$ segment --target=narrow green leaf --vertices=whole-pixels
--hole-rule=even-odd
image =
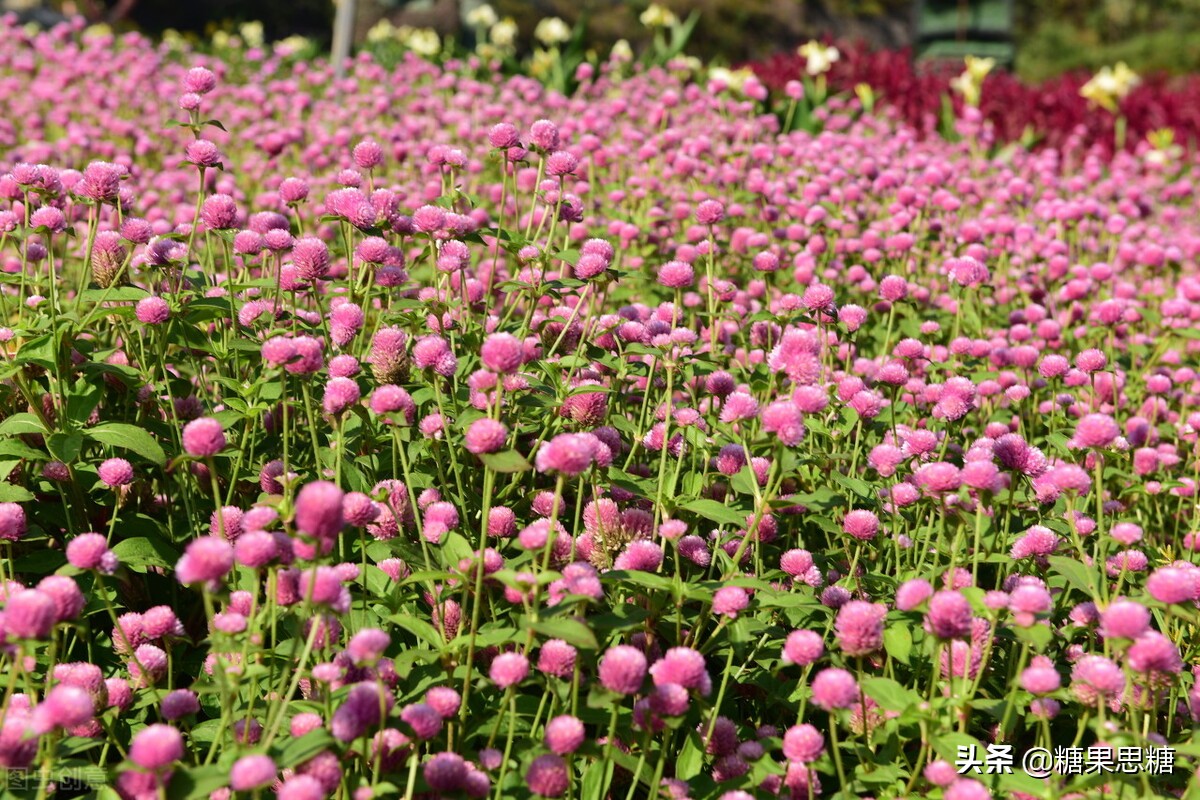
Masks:
[[[166,455],[162,448],[149,432],[134,425],[123,423],[102,423],[83,432],[92,440],[128,450],[159,466],[165,463]]]

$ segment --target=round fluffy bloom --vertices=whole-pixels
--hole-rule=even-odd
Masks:
[[[664,556],[661,546],[654,542],[647,540],[639,539],[629,542],[613,563],[614,569],[653,572],[661,565]]]
[[[307,774],[296,774],[284,780],[277,790],[276,800],[323,800],[327,795],[324,785],[316,778]]]
[[[1200,571],[1170,566],[1158,569],[1150,574],[1146,582],[1146,590],[1155,600],[1165,603],[1180,603],[1195,599],[1200,588]]]
[[[414,703],[403,708],[400,714],[401,719],[411,728],[415,736],[421,740],[426,740],[434,737],[442,730],[444,718],[434,706],[424,703]]]
[[[111,458],[102,463],[98,469],[98,474],[102,482],[111,487],[118,487],[127,485],[133,481],[134,475],[132,466],[127,460],[120,458]]]
[[[294,525],[300,533],[316,539],[332,539],[340,533],[345,523],[343,512],[344,493],[335,485],[326,481],[316,481],[305,485],[296,497]]]
[[[553,752],[562,755],[573,752],[585,741],[585,731],[583,723],[575,717],[570,715],[562,715],[552,719],[546,724],[544,738],[547,748]]]
[[[449,687],[433,687],[426,692],[425,703],[431,707],[445,720],[453,718],[459,711],[461,704],[461,697],[457,691]]]
[[[856,509],[848,512],[843,521],[843,530],[854,538],[863,541],[871,540],[877,535],[879,528],[879,521],[877,516],[869,510]]]
[[[169,721],[180,719],[190,714],[194,714],[200,710],[200,705],[198,697],[192,690],[180,689],[170,692],[164,696],[161,705],[161,710],[163,718]]]
[[[293,246],[291,257],[293,263],[296,267],[298,275],[304,280],[310,282],[323,278],[328,274],[330,263],[330,257],[328,246],[321,240],[315,237],[306,237],[298,240]]]
[[[1106,414],[1088,414],[1077,422],[1074,436],[1072,442],[1076,447],[1085,448],[1104,448],[1110,446],[1120,434],[1120,428],[1113,418]]]
[[[326,413],[332,416],[338,416],[359,401],[361,394],[357,382],[347,377],[334,377],[326,385],[323,400],[323,407]]]
[[[569,778],[565,761],[559,755],[547,754],[535,758],[528,768],[525,777],[526,784],[532,793],[538,796],[554,798],[561,797],[567,790],[569,783]]]
[[[78,535],[67,544],[66,551],[67,559],[70,564],[78,569],[87,570],[95,569],[111,575],[117,565],[117,556],[108,548],[106,538],[101,534],[92,532]]]
[[[137,319],[144,324],[151,325],[162,324],[170,318],[170,306],[166,300],[157,296],[150,296],[142,299],[135,305],[135,314]]]
[[[468,451],[475,454],[493,453],[502,449],[507,441],[508,433],[507,427],[502,423],[487,417],[483,417],[474,421],[469,427],[465,436],[465,446]]]
[[[568,678],[573,674],[577,653],[576,649],[564,640],[554,639],[546,642],[541,647],[537,664],[537,668],[539,672],[561,678]]]
[[[204,67],[193,67],[185,74],[183,84],[184,92],[202,95],[212,91],[216,85],[216,76],[212,71]]]
[[[567,433],[558,435],[541,446],[536,455],[535,464],[538,472],[557,472],[569,477],[577,476],[592,466],[596,453],[597,440],[594,435],[585,434]]]
[[[666,263],[659,268],[658,275],[658,282],[662,285],[669,288],[685,288],[691,286],[694,281],[694,269],[692,265],[682,261],[673,260]]]
[[[235,762],[230,771],[230,787],[235,791],[251,791],[269,786],[276,779],[277,771],[276,765],[269,756],[261,754],[255,754],[242,757]]]
[[[783,741],[783,753],[788,760],[807,763],[817,760],[824,750],[824,736],[813,726],[809,724],[802,724],[791,727],[785,734]]]
[[[222,538],[210,536],[203,536],[191,542],[176,565],[176,579],[184,585],[220,580],[232,569],[234,562],[234,548],[229,542]]]
[[[505,333],[493,333],[487,337],[481,347],[480,354],[481,360],[485,368],[500,374],[510,374],[516,372],[524,361],[524,347],[521,341],[511,334]]]
[[[739,612],[745,610],[749,604],[749,596],[745,589],[735,586],[727,586],[719,589],[715,592],[712,605],[712,613],[732,618],[736,618]]]
[[[451,792],[458,791],[464,784],[468,771],[466,763],[458,754],[451,752],[443,752],[437,754],[423,765],[423,776],[427,784],[436,792]]]
[[[801,666],[806,666],[818,660],[824,653],[824,641],[820,634],[810,630],[802,629],[793,631],[788,635],[783,648],[783,661]]]
[[[352,662],[358,665],[376,663],[390,644],[390,636],[385,632],[376,628],[365,628],[356,633],[347,644],[346,651]]]
[[[702,695],[707,696],[711,691],[711,679],[706,669],[704,657],[697,651],[688,647],[675,647],[668,650],[661,659],[654,663],[649,669],[654,685],[677,684],[687,689],[698,691]]]
[[[697,206],[695,214],[697,221],[703,225],[715,225],[724,219],[725,213],[725,207],[719,202],[711,199],[703,201]]]
[[[840,648],[848,656],[861,656],[877,651],[883,644],[883,621],[887,611],[886,606],[862,601],[850,601],[839,609],[836,619],[835,628]]]
[[[85,689],[74,686],[61,684],[52,689],[34,711],[32,717],[32,728],[35,733],[42,734],[58,728],[71,728],[86,724],[92,719],[95,712],[95,702]]]
[[[525,656],[518,653],[504,653],[493,659],[489,672],[489,677],[499,688],[506,688],[518,684],[528,676],[529,668],[529,663]]]
[[[832,710],[842,708],[849,708],[860,702],[858,685],[853,675],[845,670],[838,668],[827,668],[816,675],[811,686],[814,703],[825,710]]]
[[[644,654],[636,648],[626,645],[618,645],[608,649],[600,662],[597,675],[603,687],[607,690],[626,695],[636,694],[640,689],[647,671],[647,660]]]
[[[1149,629],[1151,617],[1149,610],[1141,604],[1133,601],[1120,599],[1113,601],[1101,615],[1100,633],[1107,638],[1115,638],[1136,639]]]
[[[962,594],[955,590],[944,590],[934,594],[929,602],[929,609],[926,619],[929,630],[937,637],[943,639],[961,638],[970,634],[972,629],[972,610],[970,604]]]
[[[134,736],[129,749],[129,760],[144,770],[158,771],[181,759],[184,754],[184,745],[182,736],[178,730],[168,725],[160,724],[152,724]]]
[[[182,438],[184,449],[189,455],[202,458],[214,456],[226,446],[226,438],[220,422],[213,418],[201,417],[190,422],[184,427]]]
[[[0,504],[0,540],[17,541],[24,536],[27,530],[27,522],[24,510],[18,503],[6,502]]]

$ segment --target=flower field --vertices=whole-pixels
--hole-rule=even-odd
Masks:
[[[193,798],[905,798],[1195,798],[1200,708],[1200,453],[1200,160],[1182,150],[1117,152],[1067,136],[1061,148],[993,147],[984,117],[964,110],[955,141],[924,135],[849,95],[834,95],[789,133],[789,105],[752,78],[735,88],[680,61],[648,69],[619,56],[579,67],[569,97],[469,58],[434,65],[410,54],[391,70],[363,55],[338,79],[328,64],[254,47],[227,61],[67,25],[35,34],[6,21],[0,29],[0,508],[0,760],[10,797]]]

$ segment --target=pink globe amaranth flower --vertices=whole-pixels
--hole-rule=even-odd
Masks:
[[[296,241],[292,248],[291,259],[297,270],[299,276],[306,282],[314,282],[323,278],[328,274],[330,266],[330,254],[327,245],[320,239],[313,237],[305,237]]]
[[[190,163],[202,168],[209,168],[214,167],[221,163],[221,156],[217,146],[210,141],[203,139],[196,139],[187,143],[185,147],[185,159]]]
[[[502,423],[487,417],[483,417],[472,422],[465,435],[465,446],[468,451],[477,455],[497,452],[505,446],[509,433],[507,427]]]
[[[347,644],[345,651],[355,665],[372,664],[379,660],[391,642],[390,636],[385,632],[376,628],[361,629]]]
[[[295,514],[293,522],[297,531],[311,538],[323,540],[331,540],[339,534],[345,525],[343,510],[344,493],[335,485],[326,481],[316,481],[305,485],[298,494],[295,501]]]
[[[1181,603],[1196,599],[1200,592],[1200,570],[1170,566],[1157,569],[1148,576],[1146,583],[1146,591],[1157,601],[1170,604]]]
[[[346,377],[334,377],[326,385],[323,400],[323,407],[326,413],[332,416],[339,416],[357,402],[361,396],[360,389],[355,381]]]
[[[642,651],[627,645],[617,645],[606,651],[600,662],[598,669],[598,676],[602,686],[610,691],[625,695],[635,695],[640,689],[647,671],[647,660]]]
[[[1078,448],[1105,448],[1110,446],[1120,434],[1120,426],[1107,414],[1088,414],[1080,419],[1077,423],[1072,443]]]
[[[236,563],[254,569],[258,569],[268,565],[278,557],[280,552],[274,535],[268,532],[259,530],[252,530],[241,535],[234,543],[234,552]]]
[[[791,727],[784,735],[782,749],[785,757],[790,761],[809,763],[818,759],[824,751],[824,736],[813,726],[809,724],[802,724]]]
[[[86,604],[86,600],[74,579],[68,576],[50,575],[41,580],[35,588],[52,599],[55,604],[55,622],[63,622],[72,620],[78,617]]]
[[[568,477],[575,477],[587,470],[594,462],[598,441],[594,436],[587,434],[564,433],[542,444],[535,457],[535,466],[539,472],[556,472]]]
[[[569,776],[565,760],[558,755],[552,754],[547,754],[535,758],[531,763],[525,774],[525,782],[530,791],[536,796],[554,798],[561,797],[566,791],[569,785]]]
[[[328,794],[323,784],[315,777],[305,774],[295,774],[283,781],[279,786],[276,793],[277,800],[323,800]]]
[[[1100,624],[1099,633],[1106,638],[1136,639],[1149,629],[1151,618],[1149,610],[1141,604],[1130,600],[1118,599],[1109,604],[1108,608],[1100,615]]]
[[[176,578],[182,585],[190,585],[203,582],[213,582],[221,580],[232,569],[234,562],[234,548],[229,542],[221,538],[209,536],[202,536],[190,543],[176,565]]]
[[[583,723],[575,717],[570,715],[562,715],[552,719],[546,723],[544,739],[547,748],[556,754],[563,755],[574,752],[585,742],[585,731]]]
[[[656,687],[666,684],[677,684],[687,689],[697,691],[703,696],[709,696],[712,687],[711,678],[706,668],[704,657],[694,649],[687,647],[675,647],[668,650],[663,657],[654,663],[649,671]]]
[[[696,209],[695,216],[697,221],[702,225],[712,226],[717,224],[723,220],[725,216],[725,207],[718,201],[710,199],[701,202]]]
[[[781,443],[788,447],[798,445],[803,439],[805,430],[800,409],[793,400],[782,400],[771,403],[761,410],[762,431],[769,433],[774,433]]]
[[[198,712],[200,708],[199,698],[193,691],[185,689],[179,689],[170,692],[163,697],[161,704],[161,712],[164,719],[168,721],[173,721]]]
[[[516,372],[524,362],[525,352],[522,342],[513,335],[506,333],[493,333],[486,338],[480,350],[481,362],[485,368],[499,374],[511,374]]]
[[[230,770],[230,787],[235,791],[251,791],[263,788],[273,783],[276,779],[278,771],[274,762],[269,756],[261,754],[254,754],[239,758],[232,766]]]
[[[668,288],[682,289],[691,286],[695,279],[694,269],[691,264],[681,261],[670,261],[659,267],[657,278],[659,283]]]
[[[354,684],[340,706],[334,712],[329,729],[334,737],[341,742],[350,742],[378,727],[384,716],[390,709],[393,702],[391,694],[383,689],[379,683],[372,681],[364,681]]]
[[[376,142],[372,140],[364,140],[356,145],[352,152],[352,158],[358,168],[366,170],[370,170],[382,166],[384,157],[383,148]]]
[[[854,538],[861,541],[868,541],[874,538],[878,534],[879,526],[878,517],[872,512],[868,510],[857,509],[848,512],[843,521],[843,530]]]
[[[714,594],[712,606],[712,613],[719,616],[726,616],[734,620],[739,613],[747,608],[749,604],[749,596],[744,588],[733,586],[726,586],[717,590]]]
[[[153,772],[158,772],[183,758],[184,752],[183,737],[177,729],[168,725],[160,724],[153,724],[140,731],[134,736],[129,749],[129,760],[142,769]]]
[[[759,409],[757,401],[750,394],[735,391],[725,398],[719,420],[724,423],[730,423],[742,420],[752,419],[758,416]]]
[[[972,779],[964,778],[958,778],[946,788],[943,794],[944,800],[992,800],[992,794],[983,783]]]
[[[22,589],[9,595],[3,610],[3,631],[8,639],[44,639],[48,637],[57,621],[58,613],[57,605],[53,597],[46,593],[35,589]]]
[[[31,719],[31,726],[34,733],[41,735],[56,729],[68,729],[83,725],[92,720],[95,712],[95,700],[85,689],[74,686],[60,684],[52,689],[33,711]]]
[[[449,687],[433,687],[426,692],[425,703],[432,708],[445,720],[451,719],[458,714],[461,704],[461,697],[457,691]]]
[[[194,457],[203,458],[214,456],[222,450],[227,443],[223,428],[220,422],[212,418],[201,417],[190,422],[184,427],[182,434],[182,441],[185,452]]]
[[[896,608],[902,611],[910,611],[924,603],[933,593],[933,587],[927,580],[918,578],[906,581],[898,587],[896,595]]]
[[[544,643],[540,650],[536,669],[541,673],[564,679],[569,678],[573,675],[577,656],[577,651],[573,646],[563,640],[553,639]],[[643,658],[643,675],[644,673],[644,656]]]
[[[505,122],[494,125],[490,128],[488,134],[488,142],[492,148],[505,150],[519,145],[519,133],[517,128],[510,123]]]
[[[811,630],[802,629],[793,631],[789,634],[784,644],[782,658],[783,662],[802,666],[806,666],[813,663],[823,655],[825,650],[824,641],[821,635]]]
[[[443,752],[434,756],[423,765],[423,777],[430,788],[437,792],[457,792],[464,786],[468,771],[466,763],[461,756],[452,752]]]
[[[489,669],[489,677],[499,687],[505,689],[520,683],[528,676],[530,666],[527,658],[519,653],[504,653],[494,658]]]
[[[555,123],[545,119],[540,119],[531,124],[530,131],[530,144],[542,150],[548,152],[558,149],[560,142],[560,135],[558,127]]]
[[[206,94],[215,88],[217,80],[215,74],[210,70],[204,67],[193,67],[184,75],[183,86],[184,92],[201,95]]]
[[[19,504],[10,502],[0,503],[0,540],[17,541],[23,537],[27,530],[27,523],[25,511]]]
[[[127,485],[133,481],[134,473],[132,466],[127,460],[120,458],[111,458],[101,464],[97,471],[102,482],[111,487],[118,487]]]
[[[1048,694],[1058,690],[1061,685],[1061,678],[1050,659],[1044,656],[1036,656],[1030,666],[1023,671],[1020,677],[1021,687],[1033,694],[1038,695]]]
[[[655,572],[662,563],[664,556],[661,546],[651,541],[638,539],[628,543],[624,549],[613,562],[614,569],[624,570]]]
[[[952,639],[970,636],[972,629],[972,611],[969,601],[957,590],[944,590],[933,594],[929,601],[929,608],[926,618],[927,628],[939,639]]]
[[[1182,671],[1183,665],[1177,645],[1157,631],[1148,631],[1139,637],[1126,652],[1126,663],[1132,672],[1150,675],[1171,675]]]
[[[416,405],[407,391],[399,386],[389,384],[378,387],[372,394],[370,401],[372,411],[378,415],[397,415],[403,420],[404,424],[411,425],[415,419],[416,411]]]
[[[202,205],[200,217],[206,227],[210,230],[224,230],[237,227],[238,216],[236,202],[231,196],[224,194],[217,194],[206,198]]]
[[[887,612],[886,606],[862,601],[851,601],[842,606],[839,610],[836,618],[835,629],[840,649],[848,656],[862,656],[877,651],[883,644],[883,622]]]
[[[860,690],[854,677],[851,673],[839,668],[828,668],[818,673],[812,682],[811,689],[814,703],[819,707],[828,711],[838,709],[849,708],[860,702]]]
[[[166,300],[157,296],[150,296],[138,301],[135,307],[135,314],[137,319],[144,324],[151,325],[162,324],[170,318],[170,306]]]
[[[435,707],[426,703],[415,703],[407,706],[401,710],[400,717],[409,727],[418,740],[426,740],[434,738],[442,730],[444,717]]]

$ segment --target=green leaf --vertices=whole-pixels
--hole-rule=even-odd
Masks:
[[[524,456],[515,450],[507,450],[496,453],[480,454],[480,458],[486,466],[497,472],[504,473],[516,473],[530,470],[534,467]]]
[[[17,439],[9,439],[0,442],[0,457],[12,457],[17,459],[30,460],[44,460],[46,457],[46,453],[35,449]]]
[[[275,761],[280,768],[289,768],[303,763],[336,743],[326,728],[317,728],[297,739],[291,741],[281,751]]]
[[[832,478],[841,485],[863,498],[868,498],[872,496],[872,490],[868,483],[858,478],[853,478],[835,471],[830,473]]]
[[[47,437],[46,442],[50,454],[56,459],[65,463],[70,464],[76,461],[81,451],[83,444],[83,436],[77,432],[66,433],[58,432]]]
[[[740,528],[746,524],[745,513],[737,511],[711,499],[702,498],[691,501],[681,506],[683,510],[690,511],[712,521],[722,524]]]
[[[882,708],[892,711],[902,711],[910,706],[920,702],[921,698],[917,694],[893,680],[880,677],[866,677],[860,680],[865,693],[879,704]]]
[[[102,423],[83,432],[94,441],[129,450],[158,466],[164,465],[167,456],[162,448],[149,432],[134,425],[123,423]]]
[[[0,502],[27,502],[34,499],[34,495],[25,488],[6,482],[0,482]]]
[[[704,757],[698,734],[690,730],[675,760],[675,774],[678,779],[686,781],[700,774],[703,765]]]
[[[44,434],[49,433],[41,420],[32,413],[20,412],[9,416],[0,423],[0,434],[7,435],[34,434]]]
[[[888,627],[884,632],[883,640],[885,649],[890,657],[908,665],[913,643],[911,633],[903,623],[897,623]]]
[[[600,648],[593,632],[588,626],[576,619],[566,618],[552,618],[535,621],[530,621],[527,628],[541,635],[551,639],[560,639],[578,648],[593,650]]]
[[[167,800],[197,800],[208,797],[212,792],[227,785],[228,779],[228,767],[213,764],[209,765],[175,770],[166,789]]]
[[[112,287],[108,289],[86,289],[81,296],[81,301],[86,303],[113,302],[136,302],[149,296],[149,292],[142,288],[131,286],[123,286],[121,287]]]
[[[1082,563],[1070,557],[1060,556],[1049,556],[1048,561],[1052,569],[1064,578],[1066,582],[1082,592],[1090,598],[1095,597],[1095,589],[1092,582],[1092,572],[1086,568]]]
[[[112,549],[122,563],[140,572],[144,572],[146,566],[173,567],[179,559],[179,553],[167,543],[156,537],[139,536],[125,539],[115,544]]]

